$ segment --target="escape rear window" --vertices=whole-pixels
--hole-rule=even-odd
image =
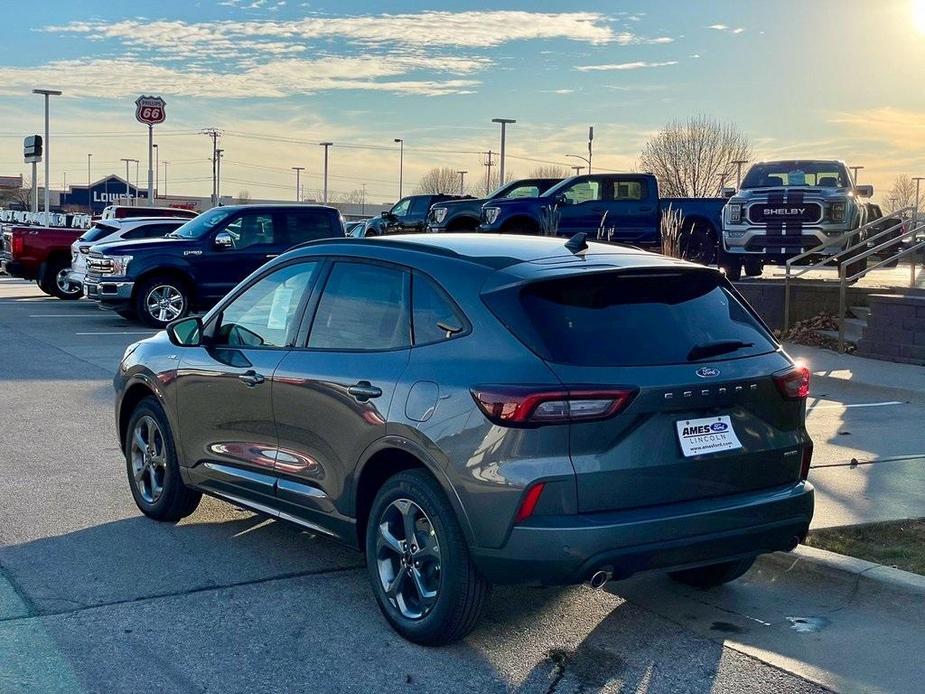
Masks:
[[[713,273],[699,272],[633,274],[615,272],[586,273],[531,283],[516,291],[487,296],[486,303],[518,338],[543,358],[551,362],[581,366],[639,366],[705,362],[756,355],[774,351],[777,347],[764,328],[724,285],[722,279]],[[729,342],[717,355],[703,348]]]

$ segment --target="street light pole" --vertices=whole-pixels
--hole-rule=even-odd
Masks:
[[[296,173],[296,202],[301,202],[300,187],[300,175],[301,171],[305,170],[305,167],[297,166],[291,167]]]
[[[92,154],[88,152],[87,156],[88,170],[88,214],[92,215],[93,210],[92,209],[91,182],[91,160]]]
[[[49,97],[63,94],[58,90],[32,89],[33,94],[40,94],[44,96],[45,131],[44,144],[45,173],[44,188],[44,211],[47,218],[50,210],[50,194],[49,187],[50,165],[49,117]]]
[[[164,196],[162,197],[166,198],[167,196],[167,174],[168,166],[169,162],[165,160],[164,173]]]
[[[324,158],[323,181],[323,203],[328,204],[328,174],[329,148],[335,143],[331,142],[322,142],[318,145],[324,147]]]
[[[588,156],[587,160],[588,168],[588,174],[591,174],[592,147],[593,135],[594,131],[593,126],[589,126],[588,143]]]
[[[220,207],[221,203],[220,185],[221,183],[221,161],[223,157],[224,149],[217,149],[216,152],[217,157],[216,166],[216,205]]]
[[[401,199],[402,195],[403,185],[403,148],[404,140],[401,138],[394,138],[394,143],[399,143],[400,147],[400,155],[399,178],[399,194],[398,198]]]
[[[496,118],[492,119],[492,123],[499,123],[501,127],[500,158],[499,171],[499,187],[504,185],[505,181],[505,162],[506,140],[506,128],[507,124],[513,124],[517,121],[513,119]]]
[[[577,158],[581,160],[586,163],[590,175],[591,169],[591,163],[590,158],[585,157],[581,155],[569,154],[566,157]],[[578,169],[577,173],[580,174],[580,169],[585,167],[579,167],[573,166],[572,169]]]
[[[469,172],[465,170],[460,170],[456,172],[460,175],[460,195],[465,195],[464,180],[464,175]]]
[[[121,161],[125,162],[126,168],[125,187],[126,205],[131,198],[130,193],[130,185],[129,181],[130,175],[129,170],[130,162],[135,160],[128,158],[122,158]]]

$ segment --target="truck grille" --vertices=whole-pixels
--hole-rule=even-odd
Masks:
[[[750,205],[748,209],[748,218],[751,223],[762,225],[788,223],[805,223],[812,224],[820,221],[822,217],[822,209],[820,203],[791,202],[767,203],[758,203]]]
[[[111,274],[113,269],[111,261],[102,257],[95,257],[91,255],[87,260],[87,267],[88,273],[95,274]]]

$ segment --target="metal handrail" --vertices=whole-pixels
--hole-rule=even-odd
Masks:
[[[840,260],[844,256],[848,255],[858,248],[867,245],[871,241],[902,227],[906,223],[903,219],[898,223],[877,233],[873,236],[849,245],[837,253],[825,256],[820,260],[805,267],[794,275],[790,267],[799,261],[819,253],[829,247],[844,243],[850,238],[870,228],[883,223],[885,218],[881,217],[839,236],[834,237],[819,245],[787,260],[785,264],[785,285],[784,318],[783,330],[787,330],[790,326],[790,281],[820,267]],[[915,217],[915,206],[909,206],[890,213],[891,215],[899,215],[909,212],[913,212],[913,221]]]
[[[914,244],[915,234],[925,230],[925,222],[876,247],[856,256],[853,261],[865,260],[872,255],[876,254],[878,250],[901,241],[910,234],[913,241],[912,245],[882,260],[870,267],[866,266],[860,271],[850,276],[847,275],[847,265],[843,263],[839,268],[839,327],[838,348],[839,352],[845,352],[845,322],[847,310],[847,285],[859,279],[871,271],[925,247],[925,240]],[[915,270],[915,259],[911,263],[911,282],[910,286],[914,286]]]

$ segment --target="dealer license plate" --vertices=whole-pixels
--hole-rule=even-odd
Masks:
[[[738,449],[742,447],[735,433],[729,416],[719,416],[717,417],[701,418],[689,420],[681,420],[676,422],[678,438],[685,457],[689,457],[730,450]]]

